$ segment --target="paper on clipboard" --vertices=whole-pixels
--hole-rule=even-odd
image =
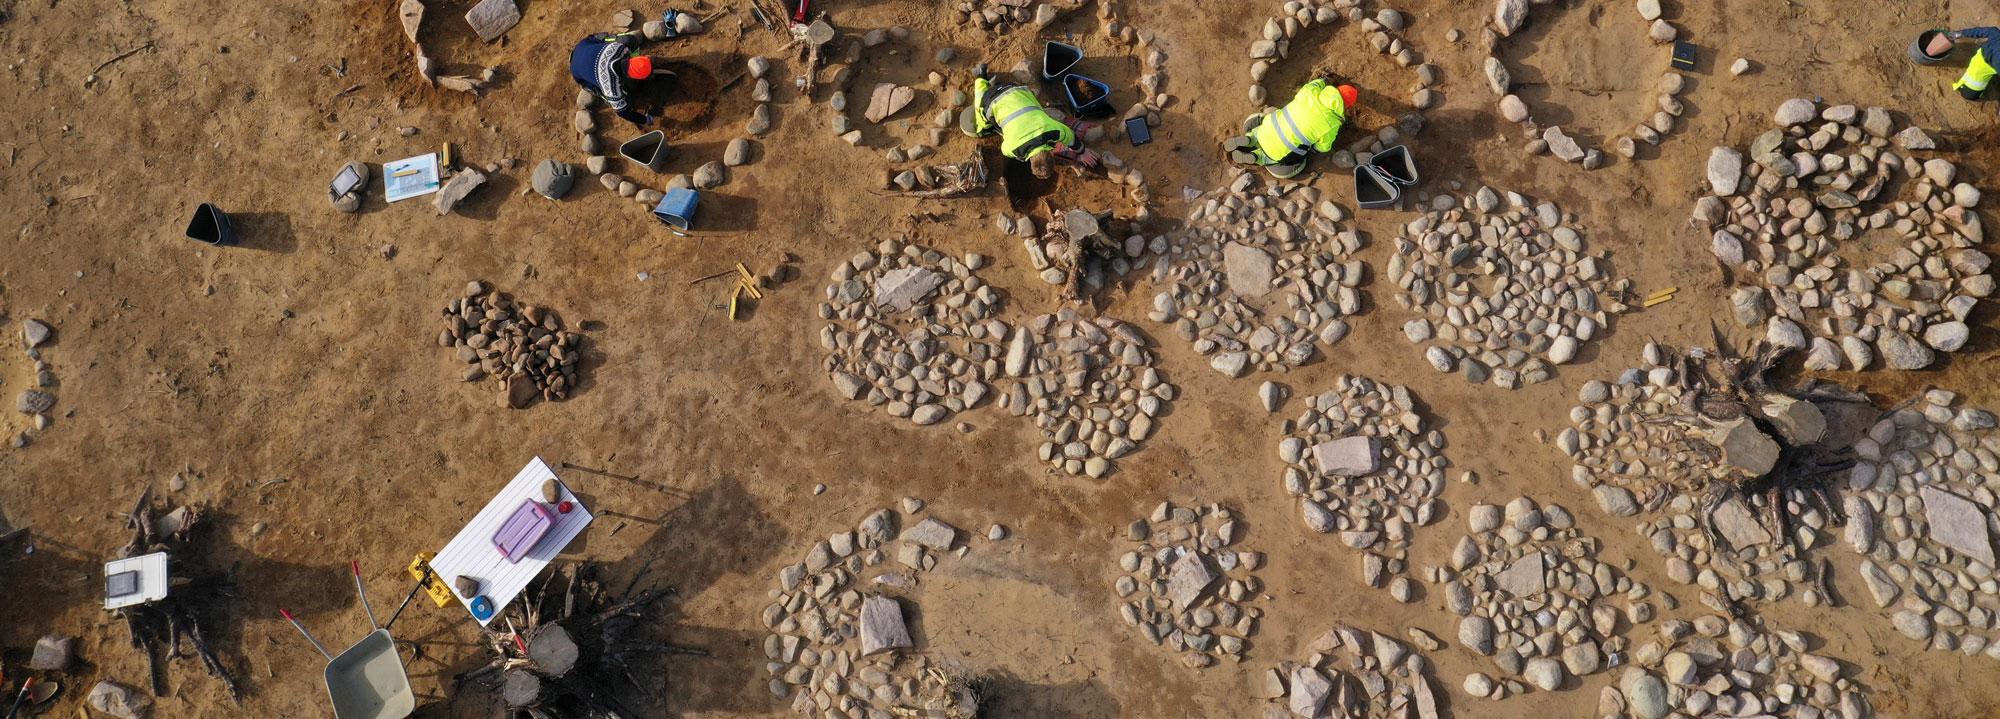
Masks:
[[[392,203],[400,200],[436,192],[441,186],[437,153],[430,153],[384,164],[383,169],[386,201]]]

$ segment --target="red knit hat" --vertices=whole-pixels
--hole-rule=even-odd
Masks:
[[[627,59],[627,74],[631,79],[638,80],[651,79],[653,72],[653,63],[652,58],[645,56],[637,56]]]
[[[1352,85],[1340,85],[1338,88],[1339,93],[1345,105],[1351,107],[1358,101],[1358,89]]]

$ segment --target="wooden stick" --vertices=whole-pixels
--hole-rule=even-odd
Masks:
[[[103,62],[94,68],[91,74],[95,74],[111,64],[120,61],[145,50],[154,48],[154,43],[150,41],[142,45],[126,51],[115,56],[110,59]]]

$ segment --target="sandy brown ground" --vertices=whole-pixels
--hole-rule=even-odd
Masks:
[[[390,2],[9,0],[1,28],[0,209],[20,227],[0,240],[0,312],[57,326],[47,357],[61,379],[56,425],[23,450],[0,449],[0,504],[11,522],[33,528],[38,552],[0,565],[9,667],[42,632],[79,635],[82,660],[56,715],[72,714],[84,687],[104,677],[143,687],[146,667],[117,621],[96,607],[100,563],[124,540],[116,518],[144,486],[191,478],[176,500],[210,504],[222,519],[211,561],[237,567],[241,591],[216,639],[248,691],[235,705],[191,661],[176,662],[158,716],[324,716],[319,659],[276,614],[287,606],[337,646],[361,636],[365,621],[349,592],[343,561],[361,561],[380,610],[407,587],[401,567],[415,551],[433,551],[532,454],[638,476],[638,482],[564,473],[605,515],[572,553],[627,573],[647,560],[681,595],[658,632],[714,656],[668,660],[647,674],[646,716],[782,716],[765,689],[757,616],[773,574],[819,538],[906,494],[972,532],[1003,521],[1015,536],[946,565],[927,590],[928,650],[992,677],[998,717],[1248,717],[1254,676],[1338,621],[1397,634],[1414,625],[1450,637],[1453,625],[1436,597],[1405,607],[1358,583],[1356,555],[1302,529],[1277,480],[1278,419],[1255,405],[1253,380],[1227,381],[1144,315],[1150,291],[1108,292],[1100,309],[1160,334],[1166,372],[1185,390],[1155,439],[1101,483],[1055,475],[1034,461],[1031,427],[988,408],[963,414],[974,430],[920,429],[834,397],[820,371],[814,310],[827,271],[858,248],[895,235],[997,259],[985,277],[1010,292],[1008,318],[1056,308],[1012,241],[990,230],[1000,194],[939,204],[875,197],[881,154],[833,142],[824,111],[780,87],[777,131],[704,209],[705,237],[676,239],[589,179],[560,204],[520,195],[530,164],[546,156],[581,162],[568,127],[567,47],[623,4],[524,0],[525,19],[503,45],[479,46],[455,20],[467,2],[437,2],[424,33],[448,68],[498,64],[503,80],[482,99],[435,91],[416,80]],[[1446,99],[1416,146],[1431,188],[1484,183],[1558,201],[1641,290],[1681,286],[1679,300],[1626,318],[1553,382],[1511,393],[1433,373],[1396,331],[1405,313],[1377,305],[1327,359],[1278,379],[1306,394],[1349,372],[1411,385],[1449,436],[1451,457],[1487,480],[1449,488],[1450,519],[1418,534],[1418,559],[1440,557],[1461,532],[1464,506],[1526,494],[1567,505],[1639,579],[1668,588],[1661,566],[1624,523],[1601,514],[1533,431],[1558,429],[1577,386],[1632,364],[1647,338],[1700,343],[1725,308],[1705,239],[1682,226],[1711,144],[1748,142],[1788,96],[1886,105],[1962,152],[1961,176],[1992,189],[1995,110],[1950,95],[1951,69],[1914,67],[1902,51],[1916,27],[1977,21],[1980,2],[1667,2],[1669,15],[1704,48],[1683,128],[1640,163],[1590,172],[1522,154],[1477,74],[1485,3],[1410,2],[1412,39],[1444,71]],[[1162,499],[1229,502],[1249,518],[1248,544],[1270,552],[1268,617],[1245,664],[1195,672],[1124,631],[1109,589],[1120,526]],[[1171,2],[1120,3],[1170,54],[1172,106],[1153,146],[1115,149],[1149,174],[1165,218],[1181,217],[1180,187],[1209,188],[1227,176],[1212,148],[1247,111],[1244,50],[1274,3]],[[433,340],[437,307],[474,277],[591,322],[589,378],[571,401],[505,411],[490,384],[466,385]],[[1644,115],[1666,54],[1646,44],[1626,2],[1546,14],[1506,51],[1574,133],[1600,140]],[[1972,717],[2000,712],[2000,668],[1989,660],[1922,652],[1863,606],[1811,612],[1786,604],[1765,615],[1819,635],[1891,716]],[[474,163],[521,158],[451,217],[437,217],[424,200],[385,207],[377,183],[358,217],[327,210],[322,183],[346,159],[377,163],[433,150],[448,140]],[[938,43],[960,47],[959,74],[988,49],[930,2],[826,1],[844,28],[908,25],[924,54],[883,76],[918,81]],[[1971,348],[1930,372],[1844,376],[1890,402],[1933,383],[1997,407],[1991,308],[1982,308]],[[1577,690],[1486,704],[1457,694],[1464,672],[1489,666],[1457,648],[1432,653],[1456,716],[1586,716],[1614,672],[1591,677]],[[426,648],[411,669],[420,692],[437,698],[449,676],[479,660],[465,616],[417,604],[396,631]],[[741,260],[761,270],[788,251],[803,272],[734,324],[714,309],[721,288],[685,282]],[[1406,102],[1411,81],[1345,28],[1308,51],[1361,79],[1371,107]],[[773,52],[774,36],[725,16],[703,38],[660,51],[732,76],[745,53]],[[189,207],[206,199],[236,214],[249,247],[215,250],[179,237]],[[675,172],[716,156],[749,111],[743,84],[728,93]],[[1377,269],[1405,212],[1362,217]],[[0,353],[7,397],[27,382],[26,360]],[[1007,68],[1032,42],[1020,34],[991,52]],[[98,62],[148,42],[145,50],[84,80]],[[1303,74],[1302,57],[1275,74],[1274,89]],[[1741,55],[1759,68],[1737,79],[1722,69]],[[1348,181],[1323,175],[1312,182],[1345,196]],[[1840,574],[1841,595],[1864,596],[1850,573]],[[1069,182],[1073,198],[1115,196]]]

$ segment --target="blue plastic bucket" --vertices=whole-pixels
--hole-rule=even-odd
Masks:
[[[699,193],[693,189],[683,188],[676,188],[668,191],[653,211],[655,217],[668,226],[683,231],[690,231],[699,201]]]

